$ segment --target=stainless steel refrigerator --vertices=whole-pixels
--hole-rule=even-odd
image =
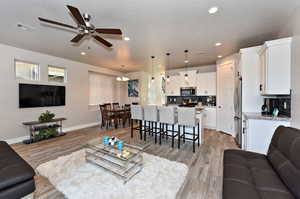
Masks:
[[[235,77],[235,83],[234,102],[234,109],[235,113],[234,120],[234,128],[236,136],[236,141],[238,145],[238,146],[242,148],[243,134],[243,130],[242,111],[242,78],[240,75],[240,73],[236,73],[238,74]]]

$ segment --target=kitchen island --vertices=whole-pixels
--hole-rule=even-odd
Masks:
[[[205,109],[201,107],[195,107],[196,109],[196,118],[198,119],[199,123],[199,143],[201,144],[203,140],[204,127],[203,126],[203,115],[205,111]],[[193,128],[191,127],[185,127],[185,131],[188,133],[193,133]],[[177,133],[178,131],[178,125],[177,123],[174,127],[174,129]],[[186,135],[187,136],[185,137],[190,139],[194,136],[190,135]],[[176,105],[168,105],[171,106],[175,106],[177,108],[179,107]],[[168,129],[171,130],[171,126],[170,124]],[[181,129],[181,135],[183,134],[182,130],[182,126]],[[168,132],[168,135],[171,135],[171,132]],[[178,137],[175,138],[178,139]],[[197,133],[197,128],[196,131]],[[187,141],[189,141],[188,139]]]

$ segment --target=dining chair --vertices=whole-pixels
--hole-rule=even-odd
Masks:
[[[100,109],[102,121],[101,127],[103,127],[101,128],[106,127],[108,130],[108,127],[112,125],[112,123],[116,122],[115,121],[115,119],[114,115],[109,114],[109,110],[108,112],[107,107],[106,105],[100,105]]]
[[[167,137],[165,138],[171,137],[172,139],[172,148],[174,148],[174,140],[178,135],[178,141],[179,139],[179,135],[178,131],[175,131],[175,126],[177,123],[176,107],[170,107],[162,106],[160,107],[159,108],[159,116],[160,128],[162,133],[160,135],[160,144],[161,142],[161,137],[165,135]],[[180,144],[178,144],[178,148],[180,148]],[[170,135],[169,136],[169,131],[172,134]],[[171,129],[169,128],[170,126],[171,128]]]
[[[125,125],[129,120],[129,124],[130,123],[131,113],[131,105],[129,104],[124,104],[123,108],[124,110],[124,115],[123,113],[124,121],[124,127]]]
[[[123,113],[120,109],[120,106],[118,102],[116,103],[112,103],[112,111],[118,123],[117,126],[122,123],[123,123],[123,127],[124,125],[124,121],[125,117],[124,116],[124,111]]]
[[[183,142],[185,143],[185,140],[191,140],[193,143],[193,151],[195,154],[195,142],[198,141],[198,148],[200,145],[200,130],[199,121],[196,117],[196,108],[184,108],[180,107],[179,109],[178,107],[178,130],[180,137],[179,135],[178,145],[180,148],[180,139],[183,138]],[[186,132],[186,128],[192,128],[192,133],[188,132]],[[187,138],[186,135],[189,135],[193,138]],[[183,127],[183,131],[181,136],[181,134],[181,127]],[[197,126],[197,136],[195,130],[195,129]]]
[[[119,108],[120,108],[120,106],[118,102],[116,103],[112,103],[112,107],[114,111],[115,110]]]

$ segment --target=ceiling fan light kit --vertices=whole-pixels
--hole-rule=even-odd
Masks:
[[[107,47],[112,47],[112,44],[101,37],[97,34],[107,34],[122,35],[122,31],[120,29],[102,28],[95,28],[95,27],[90,21],[91,17],[89,14],[85,13],[81,14],[78,8],[68,5],[67,6],[68,10],[75,20],[76,24],[77,22],[77,27],[62,23],[47,19],[39,17],[38,19],[42,22],[48,23],[68,28],[77,30],[78,34],[70,41],[73,43],[77,43],[81,41],[86,35],[91,35],[93,38]]]

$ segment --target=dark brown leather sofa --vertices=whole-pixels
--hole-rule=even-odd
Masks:
[[[20,157],[6,142],[0,141],[0,199],[19,199],[35,191],[35,186],[34,177],[35,173],[31,166]]]
[[[266,156],[261,154],[237,150],[226,150],[224,153],[224,166],[223,189],[223,199],[300,199],[300,130],[281,126],[276,129],[276,130],[269,147],[269,150]]]

